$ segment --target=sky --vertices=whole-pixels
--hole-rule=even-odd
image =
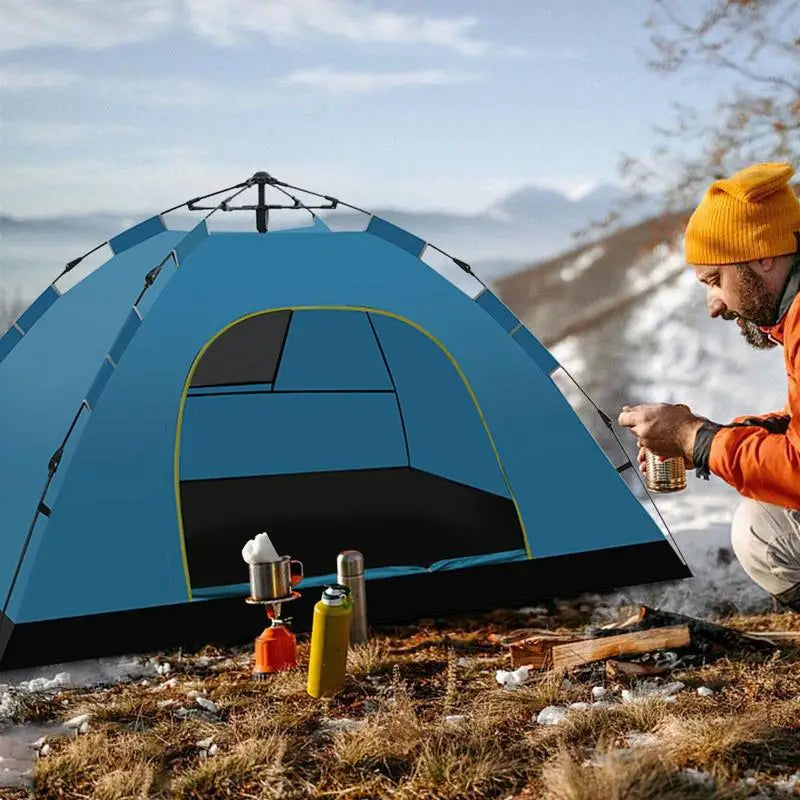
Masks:
[[[708,103],[708,85],[681,77],[665,77],[647,69],[648,34],[643,25],[651,4],[643,0],[311,0],[0,0],[0,111],[2,115],[1,213],[24,217],[104,211],[161,210],[265,170],[290,183],[333,195],[363,208],[435,209],[467,214],[483,210],[510,191],[535,184],[579,195],[599,183],[616,182],[620,153],[646,154],[653,142],[653,126],[668,122],[672,102]]]

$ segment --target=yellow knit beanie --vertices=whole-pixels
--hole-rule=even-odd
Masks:
[[[728,178],[713,182],[690,219],[685,232],[685,257],[688,264],[713,265],[741,263],[767,257],[793,253],[799,248],[795,232],[800,232],[800,202],[788,182],[795,171],[790,163],[768,163],[753,164]]]

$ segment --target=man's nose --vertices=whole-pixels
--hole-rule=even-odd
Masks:
[[[707,307],[709,315],[714,319],[727,311],[727,307],[723,301],[717,297],[709,297],[707,301]]]

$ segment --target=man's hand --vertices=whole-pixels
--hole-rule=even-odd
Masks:
[[[662,457],[683,457],[688,469],[693,467],[692,455],[696,433],[705,420],[693,414],[687,405],[655,404],[646,404],[635,406],[624,406],[618,418],[618,424],[631,430],[636,436],[640,448],[639,459],[641,465],[644,459],[644,448]]]

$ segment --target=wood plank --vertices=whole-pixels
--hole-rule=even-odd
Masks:
[[[667,673],[671,668],[666,665],[658,666],[650,664],[643,664],[636,662],[619,661],[611,659],[606,662],[606,673],[610,678],[654,676]]]
[[[550,633],[531,637],[511,644],[509,648],[512,667],[529,666],[539,669],[549,666],[552,648],[556,645],[583,640],[581,636],[570,634],[557,634]]]
[[[575,667],[585,663],[613,658],[623,655],[641,654],[661,649],[671,649],[689,646],[691,639],[688,624],[669,627],[657,628],[557,645],[552,648],[552,665],[555,669]]]
[[[639,615],[641,628],[645,629],[657,627],[672,626],[686,624],[690,629],[694,644],[707,643],[726,649],[743,649],[761,650],[770,648],[771,644],[766,641],[721,625],[674,612],[668,612],[641,605]]]
[[[635,625],[640,622],[640,616],[638,612],[622,622],[612,622],[601,627],[601,630],[611,630],[625,628]]]
[[[505,634],[490,633],[487,638],[490,643],[505,646],[527,639],[538,636],[555,636],[559,635],[548,629],[542,628],[523,628],[513,630]]]
[[[785,642],[793,642],[800,643],[800,631],[745,631],[744,635],[759,639],[771,641],[776,643]]]

